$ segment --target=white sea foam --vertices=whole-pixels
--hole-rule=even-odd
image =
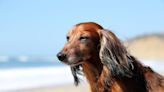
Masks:
[[[142,63],[147,66],[149,66],[154,70],[159,73],[164,73],[164,66],[163,68],[164,64],[164,60],[142,60],[143,62]]]
[[[9,70],[11,69],[5,70],[0,70],[0,92],[11,91],[19,90],[24,89],[32,88],[43,87],[49,86],[60,85],[66,83],[73,83],[73,79],[69,67],[48,67],[46,68],[23,68],[15,69]]]
[[[20,56],[19,55],[18,60],[22,62],[27,62],[29,58],[28,56]]]

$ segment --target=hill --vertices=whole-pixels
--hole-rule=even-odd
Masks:
[[[140,59],[158,59],[162,60],[160,59],[164,60],[164,33],[157,33],[155,34],[150,34],[138,36],[131,39],[129,39],[126,41],[124,43],[130,53],[136,57]]]

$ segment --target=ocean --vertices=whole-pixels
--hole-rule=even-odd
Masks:
[[[69,66],[64,65],[59,62],[60,61],[54,60],[39,59],[31,60],[25,60],[11,59],[4,62],[0,62],[0,92],[10,92],[18,90],[28,89],[45,87],[56,86],[66,84],[73,84],[74,81],[73,80]],[[145,65],[151,66],[154,70],[159,72],[160,73],[164,73],[164,66],[163,68],[164,62],[158,61],[160,62],[156,62],[159,60],[143,60]]]
[[[55,62],[50,61],[52,62],[44,61],[31,61],[21,62],[17,60],[18,61],[12,61],[4,62],[0,62],[0,69],[10,69],[19,68],[23,68],[38,67],[51,67],[49,66],[53,67],[58,66],[64,66],[60,63],[58,62],[60,61],[53,61]]]

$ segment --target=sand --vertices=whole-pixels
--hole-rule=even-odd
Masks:
[[[67,84],[58,86],[54,86],[41,88],[28,89],[24,90],[16,91],[14,92],[90,92],[89,87],[87,83],[83,83],[78,86],[76,86],[72,84]],[[160,74],[164,75],[164,72],[160,72]]]
[[[89,92],[89,88],[87,84],[83,84],[83,85],[76,86],[72,84],[66,84],[64,85],[56,86],[41,88],[27,89],[26,90],[14,91],[17,92]]]

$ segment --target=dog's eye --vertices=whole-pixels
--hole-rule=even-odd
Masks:
[[[88,37],[80,37],[79,40],[81,41],[85,41],[90,38]]]
[[[68,36],[66,37],[67,41],[68,41],[70,37]]]

